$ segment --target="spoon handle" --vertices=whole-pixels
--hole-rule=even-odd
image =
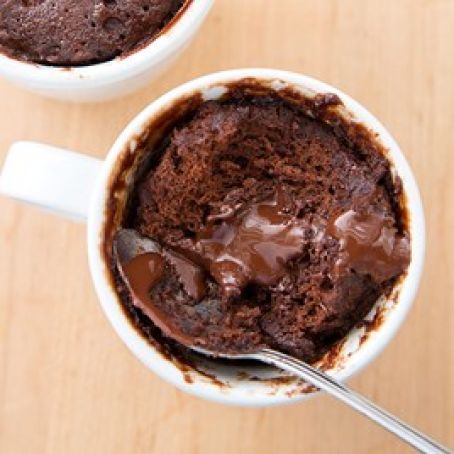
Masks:
[[[309,383],[339,399],[362,414],[368,417],[418,450],[424,453],[436,454],[440,453],[449,454],[449,450],[385,411],[360,395],[354,392],[344,385],[317,369],[301,361],[282,353],[269,349],[262,349],[259,354],[253,355],[255,358],[295,374]]]

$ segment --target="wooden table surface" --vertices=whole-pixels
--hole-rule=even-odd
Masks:
[[[118,133],[135,114],[160,94],[193,77],[221,69],[249,66],[268,66],[301,72],[331,83],[353,96],[376,114],[397,138],[414,170],[423,195],[428,227],[427,260],[422,285],[411,314],[395,339],[378,360],[350,382],[351,386],[422,430],[454,448],[454,0],[218,0],[196,40],[177,63],[158,80],[145,89],[125,99],[97,105],[74,105],[43,99],[0,80],[0,162],[14,139],[36,140],[103,157]],[[225,407],[185,395],[153,375],[132,356],[113,331],[99,307],[87,268],[84,226],[49,215],[1,197],[0,201],[0,453],[217,453],[389,453],[412,452],[388,434],[325,395],[298,405],[258,410]]]

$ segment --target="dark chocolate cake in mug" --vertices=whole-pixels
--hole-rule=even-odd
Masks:
[[[141,255],[123,265],[123,274],[116,272],[116,285],[126,308],[136,313],[139,325],[145,330],[152,322],[147,316],[148,308],[156,310],[184,335],[198,345],[211,350],[245,352],[268,346],[309,361],[315,361],[362,320],[380,296],[389,293],[397,279],[405,272],[410,260],[410,244],[405,219],[400,180],[392,177],[390,164],[374,136],[363,127],[353,128],[336,119],[334,111],[341,102],[335,95],[318,95],[301,106],[272,92],[257,94],[238,88],[219,100],[202,102],[162,140],[158,160],[145,170],[135,184],[123,226],[155,241],[161,252]]]
[[[100,63],[132,51],[151,40],[172,18],[184,4],[184,0],[1,0],[0,5],[0,50],[21,60],[49,65],[74,66]]]

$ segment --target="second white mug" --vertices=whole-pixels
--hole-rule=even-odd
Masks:
[[[214,0],[188,0],[184,10],[168,26],[144,47],[133,52],[128,56],[116,58],[110,61],[79,67],[70,67],[48,66],[21,61],[0,53],[0,75],[14,83],[29,90],[49,97],[76,102],[98,102],[125,95],[144,86],[163,71],[175,60],[191,41],[206,17]]]

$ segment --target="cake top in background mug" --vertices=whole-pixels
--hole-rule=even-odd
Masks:
[[[107,61],[136,49],[153,38],[177,13],[184,4],[184,0],[58,0],[5,0],[0,3],[0,50],[9,55],[22,60],[46,65],[71,66],[95,64]]]

